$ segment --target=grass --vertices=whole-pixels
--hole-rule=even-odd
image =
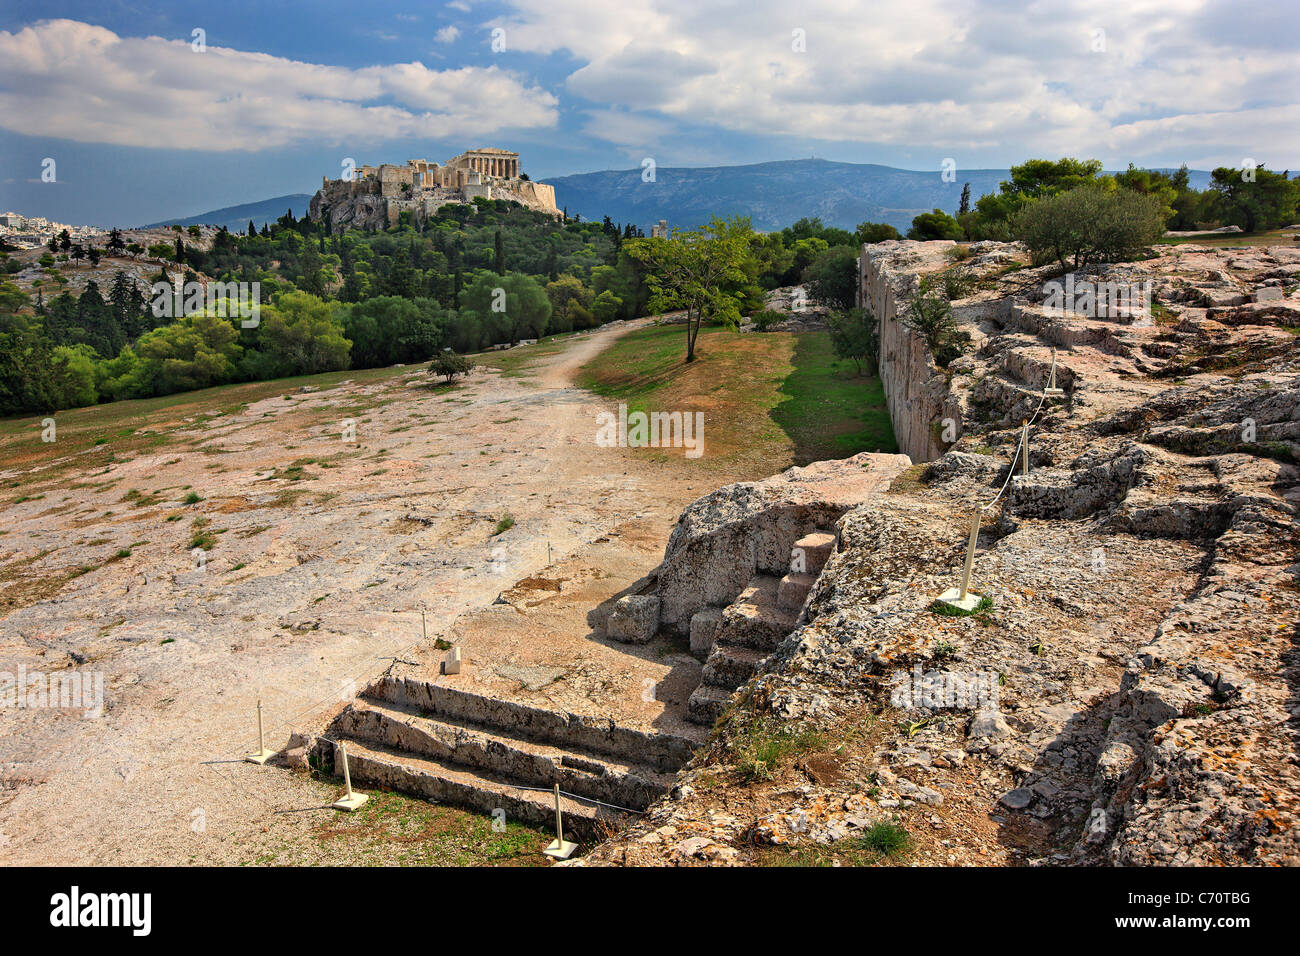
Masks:
[[[704,328],[698,337],[696,362],[685,363],[683,326],[652,326],[625,335],[579,370],[578,384],[602,396],[627,405],[629,412],[704,412],[704,461],[721,462],[763,476],[783,467],[828,458],[843,458],[864,450],[894,452],[897,448],[878,378],[857,376],[853,364],[835,359],[826,333],[736,333],[720,328]],[[637,453],[660,459],[684,454],[680,449],[644,448]]]
[[[536,345],[519,347],[507,350],[481,352],[473,354],[472,359],[475,365],[495,368],[508,377],[519,377],[523,375],[530,364],[538,358],[551,355],[563,350],[574,333],[563,333],[542,338]]]
[[[876,821],[858,837],[826,845],[802,845],[789,849],[772,849],[761,853],[758,859],[762,865],[792,867],[868,866],[899,861],[913,849],[914,842],[909,832],[897,819]]]
[[[886,857],[898,857],[910,849],[911,837],[907,830],[896,821],[878,821],[869,828],[860,839],[863,848]]]
[[[1246,233],[1206,233],[1183,237],[1163,237],[1157,242],[1162,245],[1172,245],[1191,244],[1219,248],[1242,248],[1258,246],[1283,245],[1294,245],[1300,232],[1292,230],[1278,229]]]
[[[931,604],[929,610],[942,616],[959,617],[968,617],[986,614],[993,608],[993,602],[991,597],[983,596],[972,610],[965,610],[942,601],[937,600]]]
[[[497,522],[493,536],[499,535],[512,528],[515,524],[515,520],[513,516],[507,513]]]
[[[822,735],[812,730],[804,728],[794,729],[770,717],[760,717],[752,720],[730,739],[728,746],[742,780],[752,782],[770,779],[789,756],[820,748],[824,742]]]
[[[292,839],[293,830],[277,827],[275,834],[249,846],[247,864],[301,865],[325,862],[348,865],[449,866],[550,866],[542,851],[553,838],[549,832],[506,819],[502,820],[452,807],[434,804],[395,793],[369,790],[369,800],[358,810],[347,814],[329,813],[316,816],[307,827],[308,840]],[[343,781],[314,772],[314,786],[331,799]]]

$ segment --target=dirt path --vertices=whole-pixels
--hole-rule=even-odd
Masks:
[[[13,599],[0,622],[0,672],[103,675],[103,715],[92,719],[75,709],[0,707],[0,859],[7,863],[113,864],[259,861],[263,844],[312,849],[311,821],[322,815],[322,786],[289,772],[239,761],[256,744],[256,701],[263,700],[269,747],[282,747],[291,728],[321,723],[369,680],[398,661],[419,659],[422,609],[430,638],[455,631],[459,617],[487,607],[500,592],[554,564],[572,582],[550,632],[582,642],[567,630],[585,609],[655,566],[681,506],[717,484],[682,459],[650,461],[594,444],[599,400],[571,385],[575,369],[634,325],[581,336],[517,377],[481,370],[457,390],[429,390],[422,368],[381,381],[276,396],[210,419],[173,423],[189,447],[112,463],[104,473],[78,476],[38,499],[13,503],[3,513],[0,564],[68,582],[35,604]],[[668,704],[643,701],[641,687],[688,666],[676,656],[533,642],[511,652],[485,642],[470,652],[481,679],[508,692],[537,686],[531,667],[561,660],[562,679],[541,684],[593,701],[612,685],[628,691],[637,720],[660,721]],[[212,549],[192,553],[207,535]]]

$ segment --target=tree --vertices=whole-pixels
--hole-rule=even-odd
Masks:
[[[971,192],[970,183],[966,182],[963,187],[959,202],[958,216],[964,215],[970,212],[971,198]]]
[[[592,292],[577,277],[567,273],[546,285],[545,290],[552,305],[552,324],[556,331],[568,331],[586,326],[578,326],[574,320],[573,305],[577,305],[589,311],[593,298]]]
[[[449,383],[460,375],[468,375],[473,367],[472,362],[467,358],[448,349],[438,353],[431,362],[428,369],[431,375],[442,377],[445,383]]]
[[[257,236],[257,230],[255,224],[251,218],[248,223],[246,235],[249,237]]]
[[[803,278],[813,299],[833,308],[842,310],[852,308],[856,299],[858,276],[856,254],[853,248],[848,246],[836,246],[819,255],[805,270]]]
[[[833,350],[838,357],[854,361],[859,376],[863,371],[864,362],[870,368],[874,367],[877,358],[879,343],[876,320],[873,314],[863,308],[852,308],[845,311],[832,311],[828,317],[829,333]]]
[[[461,293],[458,319],[478,329],[477,341],[466,350],[481,348],[488,344],[514,342],[523,337],[538,338],[545,333],[552,306],[543,287],[530,277],[519,273],[508,273],[502,276],[486,272],[478,275]],[[455,336],[463,343],[468,337]],[[457,341],[452,341],[453,347],[459,347]]]
[[[1248,180],[1243,170],[1220,166],[1213,171],[1209,188],[1214,193],[1213,206],[1225,223],[1237,225],[1247,232],[1279,228],[1295,221],[1300,200],[1300,181],[1290,179],[1286,174],[1274,172],[1261,167],[1254,169],[1252,179]]]
[[[1001,193],[1029,198],[1043,198],[1076,188],[1093,182],[1102,170],[1102,163],[1098,160],[1079,160],[1067,157],[1055,161],[1032,159],[1010,169],[1011,179],[1000,183]]]
[[[982,196],[974,205],[974,209],[960,217],[965,239],[984,239],[1006,241],[1013,238],[1011,224],[1016,214],[1029,200],[1047,197],[1094,181],[1103,168],[1099,160],[1079,160],[1067,157],[1055,161],[1034,159],[1010,168],[1011,179],[1000,182],[999,192]]]
[[[121,232],[117,227],[113,227],[110,232],[107,244],[107,248],[116,252],[120,252],[126,249],[126,245]]]
[[[352,342],[351,359],[353,368],[383,367],[399,363],[410,364],[428,359],[444,345],[451,318],[436,300],[426,298],[374,297],[354,304],[335,307],[335,320],[341,327],[344,336]]]
[[[334,321],[329,305],[307,292],[294,291],[282,295],[274,305],[261,307],[260,324],[257,330],[257,350],[261,360],[250,359],[265,378],[310,374],[347,368],[351,342],[344,337],[342,327]]]
[[[146,317],[145,301],[134,279],[119,269],[114,275],[108,298],[115,322],[129,340],[134,340],[151,326]]]
[[[907,239],[920,240],[939,240],[943,239],[960,240],[965,237],[965,231],[955,218],[936,208],[930,213],[919,214],[913,220],[912,225],[907,234]]]
[[[648,267],[647,282],[652,290],[651,307],[658,311],[684,310],[686,314],[686,362],[694,362],[696,342],[701,325],[706,317],[719,319],[733,327],[740,321],[739,297],[731,286],[745,280],[744,265],[752,232],[748,220],[739,217],[723,220],[715,217],[707,227],[687,232],[675,230],[671,237],[637,238],[623,243],[628,254]]]
[[[238,334],[230,321],[205,312],[188,316],[145,334],[134,348],[140,362],[131,371],[129,381],[123,383],[125,392],[135,398],[196,389],[227,382],[233,378],[242,348],[238,343]]]
[[[1124,189],[1108,188],[1100,184],[1081,187],[1026,204],[1013,221],[1013,232],[1030,250],[1039,262],[1053,257],[1065,267],[1072,261],[1075,269],[1091,263],[1132,259],[1161,236],[1164,228],[1164,207],[1158,197]]]
[[[501,230],[498,229],[495,233],[494,242],[494,270],[498,275],[505,276],[505,259],[504,238]]]
[[[863,222],[857,226],[855,237],[858,245],[875,243],[902,239],[902,236],[894,226],[886,223],[879,223]]]

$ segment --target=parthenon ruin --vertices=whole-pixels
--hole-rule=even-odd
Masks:
[[[464,168],[476,170],[485,176],[494,178],[511,179],[519,178],[518,153],[491,147],[486,147],[467,151],[451,159],[446,165],[451,168]]]

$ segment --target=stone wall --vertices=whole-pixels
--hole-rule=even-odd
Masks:
[[[936,365],[923,340],[900,321],[899,315],[912,277],[897,267],[901,261],[920,254],[907,247],[947,246],[941,243],[916,243],[903,241],[864,245],[859,261],[860,281],[860,303],[877,317],[880,334],[879,372],[899,449],[915,462],[930,461],[943,454],[946,446],[940,441],[945,417],[961,423],[960,401],[949,393],[946,377]]]

